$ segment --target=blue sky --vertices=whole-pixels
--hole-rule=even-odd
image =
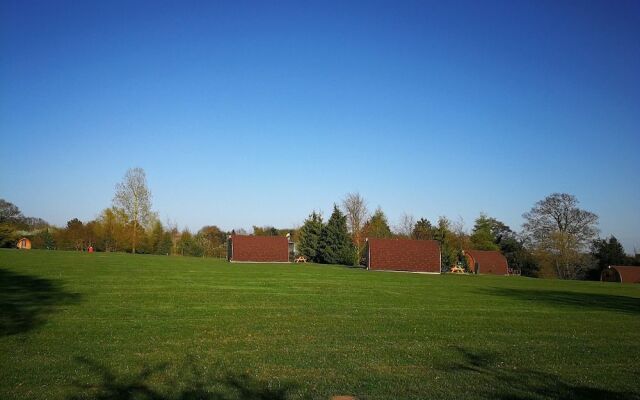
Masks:
[[[375,2],[125,2],[1,1],[0,5],[0,196],[18,205],[26,215],[38,216],[60,226],[73,217],[88,220],[110,205],[115,186],[130,166],[145,168],[155,207],[163,221],[171,220],[195,230],[208,223],[227,229],[257,225],[290,226],[300,224],[313,208],[327,213],[347,192],[360,191],[372,209],[380,205],[394,224],[404,211],[433,221],[440,215],[464,220],[468,228],[482,211],[520,230],[521,214],[551,192],[575,193],[583,207],[600,215],[601,235],[615,234],[630,252],[640,246],[640,1]]]

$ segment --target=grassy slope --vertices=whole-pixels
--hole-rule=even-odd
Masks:
[[[567,282],[508,277],[447,276],[376,272],[330,266],[233,264],[207,259],[58,252],[1,250],[0,255],[0,398],[136,398],[256,398],[326,398],[336,394],[351,394],[363,398],[640,398],[640,285],[622,285],[594,282]]]

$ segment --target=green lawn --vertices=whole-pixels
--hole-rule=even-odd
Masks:
[[[220,260],[119,254],[0,250],[0,398],[205,399],[266,399],[329,398],[333,395],[354,395],[360,399],[413,398],[553,399],[558,398],[640,399],[640,285],[542,280],[514,277],[448,276],[366,271],[335,266],[266,264],[231,264]]]

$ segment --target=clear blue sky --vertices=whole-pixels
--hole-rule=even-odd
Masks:
[[[155,208],[164,222],[168,218],[195,231],[207,223],[227,229],[257,225],[290,226],[300,224],[313,208],[329,213],[332,205],[350,191],[359,191],[373,208],[380,205],[394,224],[403,211],[434,221],[439,215],[463,219],[469,228],[481,210],[520,230],[521,214],[552,191],[576,194],[584,208],[600,214],[601,235],[615,234],[630,251],[640,247],[640,1],[378,2],[258,2],[2,1],[0,12],[0,196],[18,205],[25,213],[61,225],[74,216],[87,221],[110,205],[115,186],[128,168],[138,166],[146,170]]]

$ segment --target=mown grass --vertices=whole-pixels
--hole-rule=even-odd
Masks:
[[[283,399],[312,398],[327,399],[333,395],[353,395],[360,399],[413,398],[473,399],[640,398],[640,286],[593,282],[569,282],[511,277],[426,275],[367,271],[336,266],[264,264],[233,264],[210,259],[115,254],[1,250],[0,259],[0,399],[25,398],[70,399],[83,398],[122,399]]]

